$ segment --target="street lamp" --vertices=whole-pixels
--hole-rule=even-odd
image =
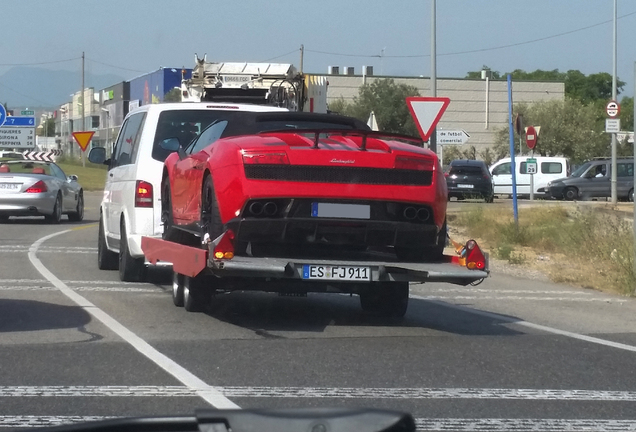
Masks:
[[[489,81],[492,76],[492,71],[489,69],[482,69],[481,72],[481,79],[486,81],[485,106],[485,129],[488,129],[489,119]]]

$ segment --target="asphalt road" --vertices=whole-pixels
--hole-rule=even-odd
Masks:
[[[58,424],[120,416],[191,414],[196,408],[225,407],[258,408],[301,407],[376,407],[412,412],[420,430],[611,431],[636,430],[636,300],[591,291],[495,274],[477,287],[458,287],[447,284],[412,285],[410,306],[406,318],[400,322],[370,317],[361,312],[357,298],[339,295],[311,295],[306,298],[279,297],[271,294],[235,293],[220,297],[215,307],[205,313],[189,313],[172,305],[169,272],[159,270],[151,272],[151,283],[120,283],[116,272],[100,271],[96,267],[97,208],[100,195],[88,193],[85,222],[48,225],[38,219],[19,219],[0,226],[0,426],[7,429]]]

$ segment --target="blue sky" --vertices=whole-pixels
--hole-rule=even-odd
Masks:
[[[258,0],[193,1],[159,0],[15,0],[2,3],[3,40],[0,44],[0,75],[14,64],[25,65],[43,62],[62,62],[38,65],[50,69],[79,70],[81,51],[86,53],[88,70],[95,74],[114,73],[128,79],[163,66],[192,68],[194,53],[205,54],[213,61],[270,61],[299,64],[299,45],[305,45],[304,69],[308,72],[326,73],[328,65],[354,66],[359,74],[363,65],[373,65],[377,75],[430,75],[431,0],[322,0],[318,1]],[[437,0],[437,77],[464,77],[468,71],[479,70],[483,64],[497,71],[548,69],[577,69],[586,74],[612,71],[612,32],[613,0]],[[618,77],[627,83],[623,95],[633,95],[636,54],[636,1],[618,0],[618,16],[629,15],[618,20]]]

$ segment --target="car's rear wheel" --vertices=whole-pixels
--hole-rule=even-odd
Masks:
[[[445,220],[441,230],[438,232],[437,241],[437,245],[433,246],[416,248],[398,247],[395,248],[395,252],[399,260],[409,262],[437,262],[442,260],[447,238],[447,225]]]
[[[494,194],[490,194],[492,195],[487,196],[484,198],[486,203],[493,203],[494,201]]]
[[[98,232],[98,268],[101,270],[114,270],[118,268],[118,257],[117,253],[110,251],[107,246],[105,237],[104,222],[102,216],[100,215],[99,225]]]
[[[184,284],[185,276],[176,272],[173,272],[173,278],[172,297],[174,305],[178,307],[184,307]]]
[[[161,196],[161,219],[163,226],[162,239],[178,242],[182,240],[181,232],[174,227],[173,211],[170,181],[168,177],[165,177],[162,183]]]
[[[83,192],[80,192],[78,198],[77,205],[75,211],[68,214],[68,218],[70,221],[77,222],[82,221],[84,216],[84,203]]]
[[[574,200],[578,198],[578,191],[576,188],[572,187],[568,187],[564,190],[563,194],[565,199],[570,201]]]
[[[362,308],[365,312],[386,317],[397,318],[402,318],[405,314],[408,308],[409,292],[409,282],[377,282],[369,285],[360,293],[360,303]]]
[[[125,225],[122,220],[120,231],[121,235],[119,257],[119,275],[121,281],[130,282],[139,282],[144,280],[146,272],[145,260],[142,258],[135,258],[131,256],[129,250]]]
[[[223,232],[223,224],[221,220],[220,214],[216,197],[213,184],[212,177],[209,175],[205,177],[202,190],[201,209],[201,223],[204,235],[206,233],[210,235],[210,240],[213,240],[220,236]]]
[[[45,220],[51,223],[58,224],[61,222],[62,214],[62,201],[61,196],[58,192],[54,206],[53,211],[51,215],[47,215],[45,216]]]
[[[191,312],[199,312],[204,310],[207,305],[207,296],[206,298],[207,291],[204,285],[204,280],[201,276],[195,277],[184,276],[183,285],[183,304],[186,311]]]

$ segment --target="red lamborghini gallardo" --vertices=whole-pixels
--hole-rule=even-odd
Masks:
[[[173,152],[165,161],[161,194],[165,239],[200,238],[217,239],[228,230],[232,230],[235,254],[257,256],[275,253],[310,254],[314,252],[375,249],[392,250],[401,261],[435,261],[441,257],[446,239],[446,214],[447,196],[446,182],[435,153],[423,148],[421,139],[370,131],[364,123],[352,118],[330,114],[276,112],[270,113],[228,112],[225,117],[210,125],[191,143],[180,143],[177,138],[164,140],[162,147]]]

